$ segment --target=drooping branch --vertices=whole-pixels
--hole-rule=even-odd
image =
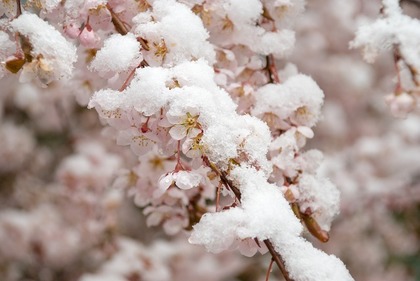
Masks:
[[[207,156],[203,156],[203,160],[216,174],[220,176],[222,183],[235,194],[235,196],[238,200],[239,202],[241,199],[241,194],[239,189],[228,179],[226,174],[224,171],[220,171],[213,163],[211,163]],[[283,275],[286,281],[295,281],[291,278],[290,278],[289,274],[285,267],[284,261],[282,257],[274,248],[272,244],[269,239],[265,239],[264,243],[267,247],[272,257],[272,258],[279,268]]]

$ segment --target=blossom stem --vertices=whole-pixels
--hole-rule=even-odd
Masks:
[[[266,278],[265,281],[268,281],[272,270],[272,266],[274,262],[274,260],[272,257],[266,274]]]
[[[121,87],[120,87],[119,91],[121,92],[125,90],[135,73],[135,71],[137,68],[137,67],[133,69],[128,76]]]
[[[137,68],[142,67],[150,66],[149,65],[144,59],[137,67],[132,70],[126,79],[123,84],[120,88],[119,91],[121,92],[125,90],[129,84],[129,83],[133,77]]]

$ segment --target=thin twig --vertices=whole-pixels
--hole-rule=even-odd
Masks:
[[[20,0],[16,0],[17,10],[16,14],[16,18],[20,16],[22,13],[21,5],[21,1]]]
[[[265,281],[269,281],[270,273],[271,275],[272,266],[274,262],[274,260],[272,257],[266,274],[266,278]]]
[[[128,33],[128,29],[127,28],[120,18],[118,16],[113,10],[109,4],[106,4],[106,6],[110,13],[112,18],[112,23],[113,23],[116,30],[116,31],[122,35],[126,35]]]
[[[222,182],[221,184],[220,182],[216,190],[216,212],[218,212],[220,208],[220,194],[222,186]]]
[[[135,68],[131,71],[129,75],[126,79],[123,84],[120,88],[119,91],[121,92],[125,90],[135,73],[135,71],[137,68],[137,67]]]
[[[401,89],[401,80],[400,73],[401,71],[398,65],[398,62],[401,61],[405,64],[410,72],[411,78],[413,82],[416,86],[420,86],[420,81],[418,78],[418,71],[413,65],[408,62],[401,52],[399,47],[397,44],[394,49],[394,60],[395,66],[397,73],[397,82],[396,91]]]
[[[203,156],[203,160],[206,164],[209,167],[220,177],[222,182],[226,187],[226,188],[231,190],[235,195],[235,196],[240,202],[241,198],[241,194],[239,189],[235,186],[233,184],[227,177],[226,173],[224,171],[220,171],[213,163],[211,163],[207,156]]]
[[[395,93],[398,94],[402,92],[402,84],[401,80],[400,69],[398,64],[401,59],[400,53],[398,47],[395,47],[394,50],[394,63],[395,69],[397,73],[397,83],[395,89]]]
[[[286,281],[293,281],[295,280],[291,278],[290,279],[289,274],[285,267],[283,258],[281,256],[274,248],[271,242],[267,239],[263,241],[264,243],[267,247],[274,260],[282,273]]]

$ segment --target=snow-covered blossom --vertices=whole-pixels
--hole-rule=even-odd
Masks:
[[[202,22],[184,5],[173,0],[167,0],[163,1],[154,1],[152,5],[152,11],[140,14],[132,19],[136,25],[134,34],[146,39],[149,50],[143,53],[150,65],[175,65],[187,61],[203,58],[212,64],[215,55],[212,47],[206,40],[208,37],[208,33],[204,28]]]
[[[353,48],[363,47],[364,53],[364,58],[369,62],[373,62],[379,53],[380,51],[391,50],[393,46],[399,46],[400,50],[406,59],[418,69],[420,66],[420,54],[417,47],[420,41],[420,21],[403,14],[397,0],[385,0],[383,3],[384,7],[382,11],[383,16],[370,24],[362,25],[356,33],[356,38],[351,42],[350,46]]]
[[[384,0],[381,12],[381,17],[372,23],[363,25],[358,29],[355,39],[350,43],[350,47],[355,48],[363,47],[364,57],[367,62],[373,63],[380,52],[386,50],[393,50],[394,56],[394,62],[397,74],[396,86],[393,94],[386,96],[386,102],[390,108],[391,113],[397,117],[405,117],[410,112],[415,109],[417,101],[419,97],[417,89],[420,85],[420,78],[418,74],[420,67],[420,52],[418,48],[420,41],[420,21],[405,14],[400,6],[400,1],[394,0]]]
[[[27,37],[31,46],[30,54],[34,60],[26,66],[25,71],[28,75],[39,79],[43,84],[48,84],[54,80],[63,78],[68,79],[71,77],[75,63],[77,59],[76,51],[76,47],[65,39],[55,28],[45,21],[41,19],[36,15],[31,13],[25,13],[20,16],[11,22],[11,26],[15,32],[19,32],[23,36]]]
[[[246,279],[260,280],[271,259],[279,268],[285,279],[297,281],[354,280],[410,280],[412,273],[408,267],[419,246],[408,215],[419,201],[417,156],[420,132],[417,119],[410,116],[403,122],[386,117],[386,104],[376,98],[382,92],[392,93],[385,99],[393,114],[403,117],[415,110],[419,96],[418,51],[415,11],[406,9],[409,1],[384,0],[382,11],[377,2],[356,3],[329,0],[308,2],[309,9],[304,13],[305,1],[275,0],[79,0],[73,1],[29,0],[25,1],[3,1],[0,5],[0,50],[2,94],[0,100],[0,172],[0,279],[10,281],[31,279],[101,280],[199,280],[208,281]],[[350,53],[348,47],[357,23],[363,23],[351,45],[366,48],[366,59],[388,48],[393,50],[393,62],[385,59],[374,65],[364,64],[356,52]],[[310,235],[327,244],[323,246],[311,243]],[[343,259],[352,271],[353,279],[344,265],[334,254]],[[369,23],[380,11],[379,20]],[[338,227],[330,227],[334,218]]]
[[[91,64],[91,69],[95,70],[102,74],[105,74],[111,72],[119,73],[120,72],[127,71],[131,68],[135,67],[139,64],[142,59],[140,51],[140,43],[136,39],[134,35],[130,33],[124,36],[119,34],[115,34],[108,38],[104,43],[104,45],[97,53]]]
[[[266,86],[262,87],[255,93],[256,101],[255,106],[252,111],[253,116],[254,115],[263,117],[266,114],[273,114],[281,120],[287,120],[289,117],[291,123],[297,126],[306,126],[311,127],[315,125],[319,118],[324,95],[322,91],[310,77],[301,74],[291,77],[282,84],[267,84]],[[281,126],[281,122],[280,124],[276,126]]]
[[[180,115],[173,115],[168,112],[167,117],[168,121],[173,125],[169,131],[169,135],[176,140],[181,140],[187,136],[189,138],[193,138],[197,136],[200,132],[199,125],[197,120],[199,116],[199,114],[194,113],[194,109],[190,109],[185,115],[178,116]]]

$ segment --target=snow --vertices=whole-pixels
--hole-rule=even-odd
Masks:
[[[199,224],[195,225],[190,238],[190,243],[203,245],[210,251],[216,253],[230,248],[237,239],[256,238],[260,241],[270,239],[276,249],[282,256],[285,262],[286,268],[293,279],[301,281],[349,281],[353,280],[343,263],[333,255],[329,255],[313,247],[311,243],[304,240],[300,235],[303,229],[299,221],[293,213],[278,187],[267,182],[264,174],[250,167],[237,167],[231,173],[235,184],[240,186],[242,195],[241,206],[232,208],[224,211],[203,216]]]
[[[71,78],[74,66],[72,65],[77,61],[76,47],[65,39],[59,31],[58,31],[51,25],[34,14],[28,13],[24,13],[10,23],[11,26],[14,31],[19,33],[28,38],[33,48],[32,53],[33,57],[42,56],[45,61],[52,67],[52,70],[56,79],[60,79],[62,78],[67,79]]]
[[[215,55],[212,45],[206,41],[209,36],[200,19],[189,9],[184,5],[171,0],[160,0],[153,2],[153,12],[152,16],[154,21],[145,22],[145,15],[140,14],[138,18],[134,18],[133,21],[138,24],[134,32],[136,35],[140,36],[148,41],[151,49],[145,56],[150,65],[159,65],[162,63],[168,66],[173,66],[179,63],[196,59],[203,58],[212,64],[215,60]],[[158,55],[159,47],[165,46],[167,50],[164,54]]]
[[[106,39],[102,48],[97,53],[90,66],[91,69],[98,72],[103,75],[110,72],[112,73],[116,72],[118,73],[127,71],[138,66],[142,58],[140,51],[140,44],[132,32],[125,35],[115,34]]]
[[[323,103],[324,94],[317,84],[308,76],[302,74],[298,74],[288,79],[282,84],[268,84],[258,89],[259,90],[255,93],[256,101],[255,106],[252,111],[252,115],[261,116],[265,113],[273,113],[282,119],[286,119],[290,116],[296,125],[301,125],[310,127],[314,126],[319,119],[321,114],[321,107]]]

